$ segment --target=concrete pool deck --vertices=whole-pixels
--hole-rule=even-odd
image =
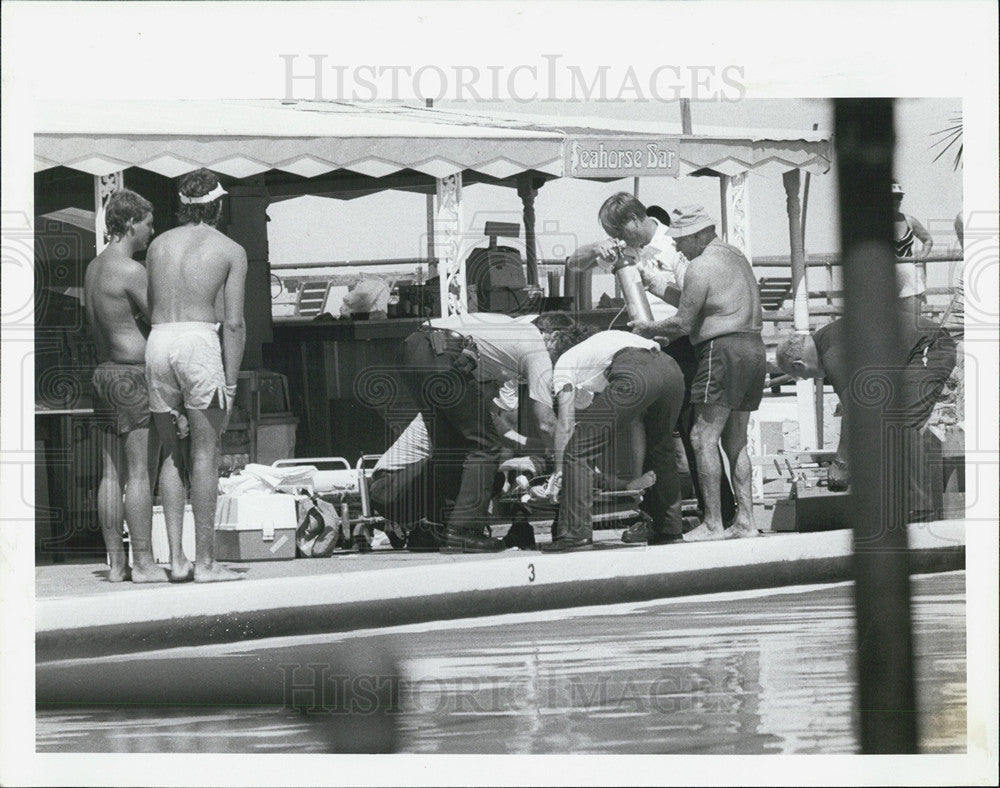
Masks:
[[[42,566],[36,569],[36,659],[42,661],[283,636],[357,630],[421,622],[811,583],[833,582],[851,579],[852,534],[846,530],[811,533],[765,533],[761,538],[652,547],[622,545],[619,530],[595,531],[595,550],[560,555],[518,550],[489,555],[453,555],[377,549],[370,554],[344,553],[325,559],[303,559],[226,565],[247,573],[243,581],[217,584],[139,585],[106,582],[107,567],[99,562]],[[908,525],[912,573],[959,570],[965,566],[965,522],[952,520]]]

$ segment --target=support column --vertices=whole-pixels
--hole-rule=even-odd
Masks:
[[[525,232],[526,264],[528,284],[538,286],[539,282],[537,266],[537,253],[535,229],[535,220],[534,201],[538,191],[533,187],[531,173],[524,173],[519,177],[517,190],[523,204],[523,220]]]
[[[94,176],[94,208],[95,218],[94,223],[96,253],[100,254],[107,245],[105,220],[107,203],[113,193],[125,187],[124,180],[124,174],[122,170],[102,176]]]
[[[793,296],[793,326],[796,333],[809,333],[808,290],[801,222],[800,173],[797,168],[783,174],[789,229],[791,269]],[[796,381],[797,404],[800,432],[800,449],[805,450],[817,449],[819,445],[816,402],[816,385],[822,386],[822,380],[809,379]]]
[[[434,238],[435,230],[434,207],[435,196],[432,194],[426,194],[426,234],[427,236],[426,249],[427,258],[429,262],[433,260],[435,256]]]
[[[462,177],[460,172],[437,180],[435,250],[439,261],[438,268],[442,316],[465,313],[467,309],[467,286],[463,238],[464,228],[461,205]]]
[[[721,176],[720,181],[721,224],[723,240],[739,249],[752,264],[752,252],[750,238],[749,202],[750,196],[748,173],[739,173],[732,176]]]
[[[246,342],[242,365],[243,370],[260,369],[263,365],[262,345],[273,340],[273,328],[270,295],[270,273],[267,228],[268,217],[266,211],[271,199],[264,178],[245,179],[229,187],[229,223],[224,229],[227,235],[242,246],[246,251],[248,263],[245,292],[244,315],[246,327]]]

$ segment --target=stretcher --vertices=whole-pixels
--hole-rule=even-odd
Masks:
[[[549,483],[549,476],[540,476],[528,480],[527,485],[517,483],[515,478],[503,493],[493,500],[493,514],[501,518],[511,518],[518,513],[524,514],[530,522],[543,522],[552,520],[556,514],[559,504],[550,500],[542,493]],[[643,492],[635,490],[616,490],[612,491],[595,489],[593,496],[593,521],[595,529],[624,528],[643,517],[640,510]]]
[[[363,552],[370,551],[374,528],[385,529],[387,521],[372,510],[369,489],[370,480],[374,465],[381,455],[362,455],[353,466],[345,457],[328,457],[296,458],[275,461],[271,467],[312,467],[316,469],[307,491],[312,495],[319,496],[337,507],[340,512],[345,513],[352,542]]]

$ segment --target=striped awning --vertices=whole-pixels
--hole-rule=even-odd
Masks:
[[[669,124],[539,116],[508,117],[394,104],[360,104],[306,101],[182,101],[44,102],[37,107],[35,122],[35,171],[62,166],[100,176],[136,166],[171,178],[202,167],[239,179],[275,170],[310,178],[343,169],[373,177],[383,177],[406,169],[439,178],[469,169],[499,179],[531,171],[554,177],[564,177],[565,145],[573,135],[585,134],[618,139],[650,134],[679,137],[680,176],[707,170],[727,175],[751,171],[776,175],[795,168],[821,174],[831,166],[832,147],[829,135],[819,132],[725,129],[701,129],[697,136],[683,136]]]

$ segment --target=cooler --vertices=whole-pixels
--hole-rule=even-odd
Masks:
[[[247,492],[237,496],[219,495],[215,523],[215,559],[222,561],[248,561],[293,559],[295,555],[295,535],[297,524],[295,497],[289,494],[258,492]]]

